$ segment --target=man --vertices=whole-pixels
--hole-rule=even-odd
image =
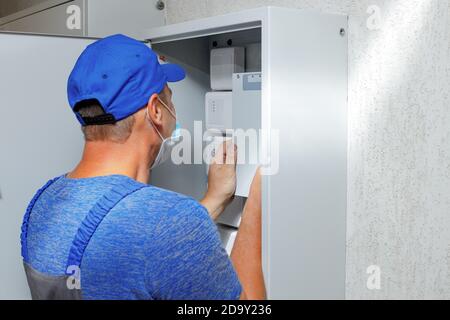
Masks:
[[[224,144],[210,168],[208,189],[201,204],[188,197],[147,185],[150,178],[149,168],[153,168],[167,159],[172,143],[171,138],[176,127],[176,111],[171,99],[173,93],[166,83],[180,81],[185,77],[184,71],[176,65],[160,65],[154,52],[142,43],[122,35],[114,35],[88,46],[76,63],[68,82],[68,93],[70,105],[82,125],[86,143],[82,160],[71,173],[52,180],[39,191],[29,205],[22,228],[22,256],[33,299],[265,299],[265,291],[261,265],[261,210],[260,177],[256,176],[244,211],[242,223],[230,260],[221,245],[217,229],[212,219],[218,217],[232,199],[236,185],[235,168],[236,156],[232,144]]]

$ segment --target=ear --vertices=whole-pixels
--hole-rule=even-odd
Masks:
[[[162,119],[163,115],[161,107],[158,102],[158,96],[157,94],[153,94],[150,98],[148,104],[146,108],[147,108],[148,115],[152,121],[154,125],[159,126],[163,125],[162,124]]]

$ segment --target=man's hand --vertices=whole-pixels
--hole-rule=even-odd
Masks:
[[[208,185],[208,189],[204,198],[201,202],[208,210],[213,220],[217,219],[227,206],[233,199],[236,188],[236,173],[237,151],[236,145],[230,141],[225,141],[218,149],[209,169]]]

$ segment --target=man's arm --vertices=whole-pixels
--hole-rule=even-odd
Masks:
[[[262,300],[266,299],[266,292],[262,268],[261,223],[261,215],[262,211],[261,202],[261,178],[259,170],[253,181],[248,199],[244,209],[242,220],[234,246],[232,251],[231,258],[243,288],[243,293],[240,300]]]
[[[261,228],[261,178],[259,170],[253,181],[248,199],[244,209],[242,220],[232,252],[231,259],[237,274],[243,287],[243,291],[241,297],[242,300],[261,300],[266,298],[265,286],[262,269]],[[217,219],[233,198],[236,188],[236,171],[237,153],[236,146],[230,142],[225,142],[218,151],[218,153],[210,167],[208,182],[208,190],[204,198],[201,203],[208,211],[213,220]]]
[[[236,189],[236,174],[237,152],[236,145],[229,141],[222,144],[217,151],[217,155],[213,160],[210,166],[208,178],[208,189],[204,198],[200,202],[208,211],[212,219],[215,220],[220,216],[232,200]]]
[[[222,245],[216,226],[209,216],[208,212],[195,200],[187,198],[178,202],[166,213],[161,213],[159,219],[160,221],[147,245],[147,263],[145,267],[146,283],[153,298],[159,300],[238,300],[242,293],[242,286],[231,260]]]

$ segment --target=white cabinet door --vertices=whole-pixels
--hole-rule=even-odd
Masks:
[[[266,262],[269,297],[276,299],[343,299],[345,294],[347,179],[347,40],[340,28],[347,29],[347,17],[284,9],[272,9],[267,28],[263,28],[263,127],[270,126],[271,143],[277,143],[278,147],[271,150],[273,175],[263,177],[263,205],[266,210],[263,219],[263,252]],[[280,136],[277,142],[276,131]]]
[[[51,178],[60,175],[74,167],[79,160],[82,151],[83,141],[81,130],[69,107],[67,100],[66,87],[68,76],[82,50],[93,40],[60,38],[56,37],[0,34],[0,148],[0,188],[1,192],[0,205],[0,299],[26,299],[30,297],[23,268],[20,250],[20,229],[24,212],[30,200],[38,188]]]

